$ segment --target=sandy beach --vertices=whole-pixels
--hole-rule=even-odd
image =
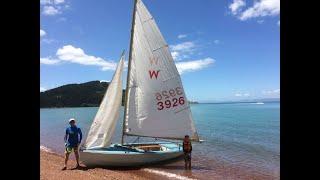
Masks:
[[[65,180],[63,179],[69,180],[73,179],[82,180],[93,180],[110,179],[115,180],[132,179],[136,180],[157,179],[166,179],[163,177],[159,177],[153,174],[141,172],[141,173],[130,172],[129,170],[122,171],[120,170],[112,170],[108,169],[98,168],[89,169],[85,167],[78,169],[74,168],[76,164],[75,160],[71,159],[68,161],[68,165],[67,170],[63,171],[61,169],[64,163],[64,159],[62,155],[57,154],[48,152],[41,150],[40,155],[40,179],[43,180]],[[131,170],[132,172],[136,170]]]
[[[182,166],[181,167],[166,165],[162,165],[162,170],[157,168],[157,166],[150,168],[115,169],[101,168],[88,168],[84,166],[78,169],[75,169],[76,163],[72,156],[68,163],[67,170],[62,171],[61,169],[64,163],[64,159],[63,155],[58,154],[42,149],[41,148],[40,155],[40,180],[68,180],[72,179],[87,180],[109,179],[116,180],[121,180],[128,179],[133,180],[137,179],[142,180],[156,180],[177,179],[186,180],[203,179],[207,179],[207,175],[204,174],[197,177],[196,178],[192,172],[174,173],[170,173],[170,169],[175,168],[173,169],[181,170]],[[266,174],[260,174],[256,172],[251,172],[242,168],[234,168],[225,166],[220,168],[217,162],[210,170],[211,171],[210,176],[211,179],[247,179],[264,180],[279,179],[279,176],[274,176]],[[202,168],[198,166],[193,167],[193,171],[196,171]]]

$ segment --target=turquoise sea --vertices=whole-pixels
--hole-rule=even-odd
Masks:
[[[191,107],[195,125],[201,138],[206,141],[202,143],[193,143],[193,155],[192,159],[193,165],[193,169],[190,173],[183,170],[184,161],[173,162],[168,164],[151,167],[155,172],[162,171],[180,175],[191,178],[204,179],[207,177],[226,179],[280,179],[280,103],[276,102],[264,103],[266,104],[245,103],[223,104],[192,104]],[[40,109],[40,144],[48,148],[57,153],[62,154],[64,150],[64,143],[63,138],[68,119],[72,117],[76,118],[78,126],[82,128],[85,140],[86,134],[97,111],[98,107],[91,107],[89,108],[60,108]],[[115,143],[120,142],[122,118],[122,112],[118,123],[116,133],[113,138]],[[126,137],[126,141],[132,141],[135,139]]]

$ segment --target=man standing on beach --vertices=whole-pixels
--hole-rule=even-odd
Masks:
[[[82,139],[82,134],[81,129],[76,126],[75,123],[75,119],[73,118],[72,117],[69,121],[70,127],[66,128],[64,139],[65,143],[65,164],[62,170],[66,170],[67,168],[67,162],[70,154],[73,150],[76,158],[77,166],[76,168],[78,168],[80,167],[79,162],[79,154],[78,149]]]
[[[185,137],[183,141],[183,149],[184,155],[185,165],[185,169],[191,169],[191,157],[192,147],[191,142],[188,135],[185,135]]]

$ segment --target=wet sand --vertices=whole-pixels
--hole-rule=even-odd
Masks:
[[[73,179],[82,180],[96,180],[107,179],[118,180],[131,179],[135,180],[160,179],[167,179],[162,177],[149,173],[140,172],[140,173],[135,172],[135,170],[113,170],[101,168],[95,168],[89,169],[84,166],[78,169],[75,169],[76,164],[75,160],[71,159],[68,161],[68,165],[67,170],[62,171],[63,163],[64,165],[64,160],[63,156],[53,153],[48,152],[41,150],[40,153],[40,179],[43,180],[65,180],[63,179],[69,180]]]
[[[40,154],[40,180],[68,180],[72,179],[85,180],[97,180],[103,179],[122,180],[126,179],[141,180],[152,180],[181,179],[185,180],[196,179],[207,179],[209,175],[210,179],[246,179],[265,180],[281,179],[277,176],[272,176],[264,174],[259,174],[248,171],[248,169],[229,167],[227,166],[219,167],[219,163],[213,163],[216,165],[201,165],[197,164],[193,166],[191,171],[185,171],[183,166],[171,164],[157,166],[153,166],[149,168],[116,169],[100,168],[88,168],[83,165],[80,169],[75,169],[76,163],[73,157],[68,162],[67,170],[61,171],[64,163],[64,158],[62,155],[41,149]],[[212,168],[203,168],[209,166]]]

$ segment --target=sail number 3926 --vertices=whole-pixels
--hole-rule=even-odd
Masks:
[[[162,110],[165,108],[170,108],[185,104],[185,101],[183,96],[180,95],[183,95],[183,91],[182,91],[181,87],[178,87],[174,89],[170,89],[169,91],[165,90],[160,93],[159,92],[155,94],[157,102],[157,108],[158,110]]]

